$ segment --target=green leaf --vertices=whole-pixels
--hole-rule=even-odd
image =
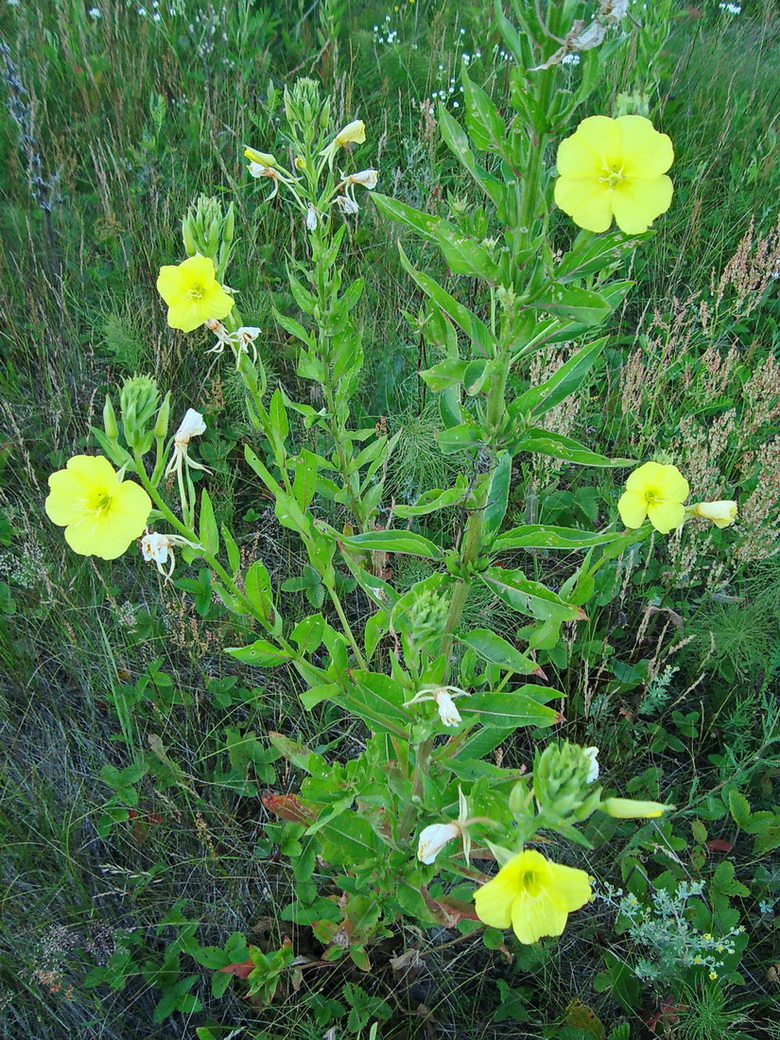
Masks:
[[[225,648],[225,652],[229,654],[242,663],[255,665],[263,667],[274,667],[293,660],[292,655],[263,639],[258,639],[253,643],[243,647]]]
[[[561,600],[559,596],[540,583],[527,579],[522,571],[494,567],[490,567],[479,575],[493,593],[514,610],[537,618],[544,621],[556,621],[582,620],[587,617],[580,607]]]
[[[487,326],[475,315],[448,293],[432,277],[415,270],[399,242],[399,252],[402,266],[418,285],[463,331],[472,341],[486,358],[493,352],[493,338]]]
[[[567,550],[582,549],[610,543],[622,537],[622,532],[588,532],[573,528],[560,527],[534,524],[514,528],[498,536],[491,546],[491,553],[520,549],[556,549]]]
[[[305,449],[304,448],[296,459],[290,461],[294,467],[293,496],[303,511],[307,510],[314,496],[320,464],[320,457]]]
[[[506,189],[505,184],[477,164],[475,157],[469,146],[468,137],[456,120],[452,117],[443,104],[439,104],[437,111],[440,132],[446,144],[482,190],[493,202],[499,211],[499,218],[504,211]]]
[[[219,535],[213,508],[210,497],[204,487],[201,493],[199,524],[199,540],[212,555],[217,555],[219,548]]]
[[[312,688],[301,692],[300,699],[303,706],[307,711],[311,711],[315,706],[325,700],[330,700],[344,707],[340,698],[343,693],[342,687],[337,684],[329,683],[310,687]]]
[[[366,551],[381,551],[415,555],[441,562],[444,558],[442,550],[431,541],[423,536],[410,531],[392,530],[385,531],[372,531],[349,537],[340,535],[339,539],[346,547]]]
[[[508,507],[508,500],[512,471],[512,458],[510,452],[504,451],[500,455],[496,466],[491,477],[486,505],[483,518],[483,538],[487,544],[500,528]]]
[[[554,315],[572,319],[586,326],[598,325],[613,311],[611,305],[601,294],[594,291],[577,287],[553,285],[548,288],[543,296],[527,303],[528,308],[541,310]]]
[[[634,465],[636,460],[621,458],[611,459],[589,449],[574,439],[539,428],[530,428],[523,433],[513,447],[514,454],[524,451],[534,452],[559,458],[567,462],[582,465],[605,467],[625,467]]]
[[[329,775],[330,769],[324,757],[312,751],[304,745],[292,740],[277,732],[271,731],[268,735],[269,743],[283,755],[285,759],[297,767],[312,775],[319,777],[325,777]]]
[[[462,503],[466,496],[466,488],[457,486],[446,490],[432,489],[423,493],[414,505],[406,506],[396,506],[394,510],[395,516],[401,519],[430,514],[444,508]]]
[[[447,223],[443,219],[423,212],[394,199],[377,192],[372,192],[371,197],[380,212],[394,220],[405,225],[415,231],[429,242],[436,243],[436,228],[442,223]]]
[[[304,618],[296,625],[291,634],[291,638],[295,643],[301,653],[311,655],[322,643],[325,621],[323,615],[318,613]]]
[[[461,73],[464,92],[466,122],[471,140],[478,149],[495,151],[506,158],[506,126],[494,103],[484,90],[471,81],[464,68]]]
[[[313,350],[315,346],[315,342],[313,337],[304,327],[301,323],[287,316],[283,315],[273,307],[272,309],[275,320],[283,327],[286,332],[302,342],[308,347]]]
[[[714,892],[730,896],[739,896],[746,897],[750,895],[750,889],[740,882],[735,879],[735,866],[730,860],[724,860],[717,867],[711,881],[711,885]]]
[[[744,830],[748,828],[751,814],[750,804],[744,796],[736,789],[732,789],[729,793],[729,808],[732,816],[735,822],[740,828]]]
[[[271,398],[269,408],[269,415],[272,425],[283,442],[287,436],[289,431],[289,424],[281,390],[277,386]]]
[[[305,537],[312,538],[312,524],[310,519],[303,511],[293,496],[287,494],[280,489],[276,496],[274,511],[276,517],[281,525],[297,532]]]
[[[456,358],[447,358],[419,374],[424,382],[435,392],[440,392],[452,386],[458,386],[462,384],[466,372],[469,366],[469,361]]]
[[[227,552],[228,556],[229,565],[233,575],[237,575],[241,565],[240,551],[229,529],[223,524],[220,529]]]
[[[466,635],[458,637],[458,641],[471,648],[484,659],[498,665],[503,669],[522,674],[530,674],[538,668],[537,664],[514,647],[506,640],[495,633],[485,629],[474,629]]]
[[[603,351],[608,339],[605,336],[579,350],[547,380],[538,386],[533,387],[510,403],[509,414],[514,418],[525,416],[539,417],[549,411],[579,389]]]
[[[459,701],[459,710],[465,719],[472,713],[478,713],[480,720],[484,725],[500,727],[553,726],[559,719],[559,713],[552,708],[536,700],[533,695],[526,692],[542,689],[544,693],[554,696],[564,696],[557,691],[530,685],[511,692],[476,694]]]
[[[443,454],[450,454],[475,447],[482,442],[484,435],[482,428],[471,421],[441,430],[436,431],[436,439]]]

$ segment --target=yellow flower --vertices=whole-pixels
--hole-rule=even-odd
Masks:
[[[277,166],[277,159],[271,154],[267,153],[263,153],[252,148],[248,147],[244,151],[244,156],[251,161],[250,163],[272,168]]]
[[[614,218],[622,232],[633,235],[645,232],[655,219],[669,208],[672,197],[672,181],[665,174],[675,158],[670,137],[656,131],[649,120],[640,115],[625,115],[614,119],[604,116],[592,116],[583,120],[573,135],[560,142],[557,155],[558,178],[554,193],[555,202],[578,226],[593,232],[606,232]]]
[[[65,541],[78,554],[88,556],[94,555],[107,560],[118,558],[144,530],[152,505],[146,491],[134,482],[121,481],[107,459],[101,456],[76,455],[68,461],[67,468],[51,474],[49,478],[50,493],[45,502],[46,513],[55,524],[65,527]]]
[[[618,819],[655,818],[660,817],[664,812],[672,810],[674,806],[652,801],[641,801],[619,798],[608,798],[601,802],[599,808],[608,815]]]
[[[221,319],[227,317],[233,307],[233,299],[216,280],[214,264],[211,258],[196,254],[177,266],[170,265],[161,267],[156,285],[160,294],[169,307],[167,320],[170,327],[190,332],[209,319]]]
[[[361,144],[365,142],[366,138],[365,131],[365,123],[361,120],[354,120],[348,124],[338,132],[335,138],[335,143],[341,147],[345,147],[351,143]]]
[[[618,510],[622,521],[627,528],[639,528],[647,516],[655,529],[665,535],[681,524],[685,516],[684,501],[689,493],[689,484],[675,466],[648,462],[630,474],[626,482],[626,490],[618,502]]]
[[[489,926],[502,929],[511,925],[520,943],[532,944],[544,935],[556,936],[562,934],[569,913],[582,907],[591,897],[591,888],[587,873],[581,870],[556,864],[547,860],[536,850],[525,850],[513,858],[501,868],[495,877],[477,890],[474,895],[478,918]]]
[[[723,500],[721,501],[696,503],[691,507],[694,515],[711,520],[719,528],[724,528],[731,525],[737,517],[737,503],[732,500]]]

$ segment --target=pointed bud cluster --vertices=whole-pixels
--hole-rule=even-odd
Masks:
[[[564,741],[560,745],[550,744],[541,753],[537,752],[533,773],[533,788],[535,797],[542,813],[551,821],[570,822],[582,821],[591,815],[599,805],[602,793],[601,788],[592,786],[599,774],[597,758],[598,749],[594,747],[585,748]]]

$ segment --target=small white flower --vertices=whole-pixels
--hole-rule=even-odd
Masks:
[[[314,206],[310,202],[305,220],[305,223],[308,230],[312,231],[316,229],[318,224],[318,216],[317,211]]]
[[[98,8],[94,7],[88,11],[89,16],[94,20],[100,19],[102,16],[101,12]]]
[[[372,191],[376,187],[379,171],[369,168],[347,176],[342,182],[342,184],[356,185],[360,185]]]
[[[442,724],[447,727],[456,727],[461,723],[462,719],[455,705],[452,697],[448,691],[442,688],[434,693],[434,697]]]
[[[460,835],[462,829],[458,823],[452,822],[444,824],[433,824],[425,827],[420,834],[418,844],[417,857],[423,864],[432,864],[439,853],[448,842]]]
[[[591,783],[597,779],[599,775],[599,765],[597,758],[599,751],[598,747],[589,747],[584,749],[584,755],[590,759],[590,767],[586,778],[586,782]]]

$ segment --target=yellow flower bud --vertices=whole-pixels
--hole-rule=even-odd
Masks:
[[[277,161],[273,155],[267,153],[263,153],[252,148],[247,147],[244,152],[245,157],[249,160],[260,165],[272,168],[278,166]]]
[[[660,817],[664,812],[672,810],[674,806],[651,801],[642,801],[620,798],[608,798],[601,802],[599,808],[607,814],[618,819],[652,818]]]
[[[720,501],[695,503],[692,508],[694,515],[710,520],[719,528],[724,528],[731,525],[737,517],[737,503],[732,500],[722,500]]]
[[[335,139],[335,143],[342,147],[352,143],[360,144],[364,143],[366,139],[365,130],[365,123],[361,120],[354,120],[341,129],[337,134]]]

